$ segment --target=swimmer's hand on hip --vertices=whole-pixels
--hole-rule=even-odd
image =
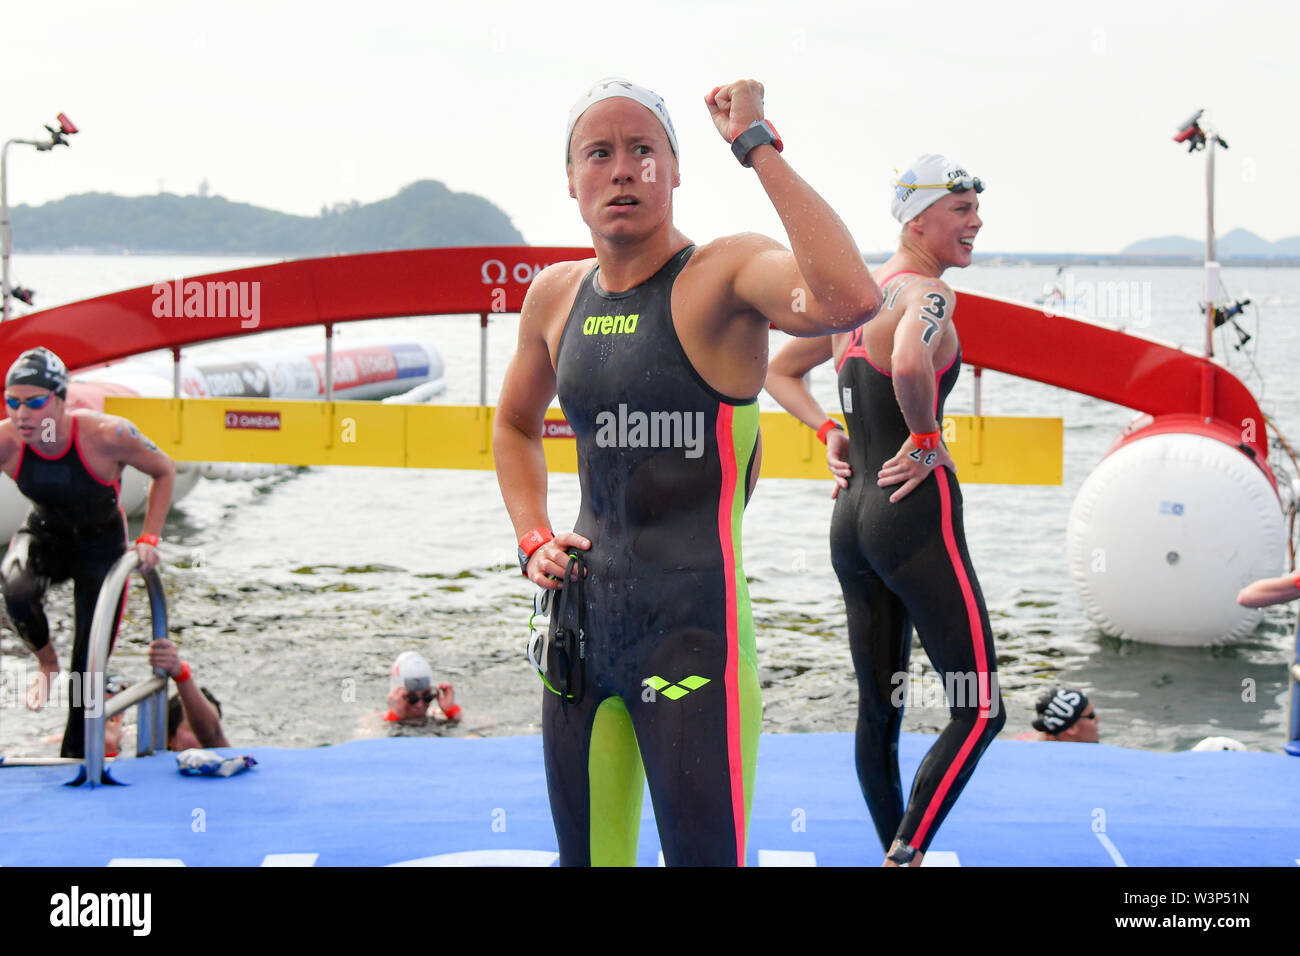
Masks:
[[[836,498],[839,490],[848,488],[848,480],[852,475],[851,469],[848,463],[850,438],[846,433],[838,429],[831,429],[826,435],[827,455],[827,465],[835,479],[835,485],[832,489],[831,498]]]
[[[927,478],[933,470],[941,466],[946,467],[955,475],[956,467],[946,448],[942,444],[931,450],[917,449],[909,436],[894,457],[884,463],[878,474],[878,486],[883,488],[902,483],[901,488],[889,497],[890,503],[896,503],[909,494]]]
[[[590,540],[574,532],[562,532],[540,547],[530,558],[527,565],[527,577],[534,583],[541,587],[556,590],[562,587],[562,579],[568,568],[569,560],[568,551],[572,549],[589,550],[591,546]]]

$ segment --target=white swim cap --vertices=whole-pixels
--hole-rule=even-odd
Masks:
[[[403,685],[408,692],[420,691],[432,688],[433,682],[433,674],[429,664],[424,657],[413,651],[401,653],[394,663],[390,672],[392,687]]]
[[[1224,736],[1213,736],[1202,739],[1191,750],[1196,751],[1247,751],[1247,747],[1236,739]]]
[[[566,132],[566,164],[569,160],[572,134],[577,121],[586,110],[596,103],[609,98],[622,97],[634,100],[647,108],[659,121],[663,127],[675,156],[679,156],[677,138],[663,98],[652,91],[626,80],[615,77],[608,77],[597,82],[576,102],[570,112]]]
[[[981,180],[973,177],[958,163],[938,154],[924,154],[916,159],[902,174],[897,174],[891,181],[894,193],[890,211],[900,223],[906,224],[935,202],[954,191],[973,189],[978,193],[983,191],[984,186]]]

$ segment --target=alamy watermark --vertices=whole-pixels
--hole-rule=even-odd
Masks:
[[[159,318],[239,318],[241,329],[256,329],[260,323],[260,281],[205,281],[177,279],[173,282],[160,282],[153,285],[151,290],[155,296],[152,309],[153,315]]]
[[[86,716],[95,717],[102,715],[105,701],[105,683],[103,674],[95,675],[87,682],[84,673],[60,671],[50,676],[44,706],[58,708],[69,706],[85,706]],[[0,676],[0,708],[9,709],[27,706],[29,690],[40,669],[20,662],[17,666],[8,664]]]
[[[686,458],[695,459],[703,456],[705,437],[705,416],[703,412],[661,411],[629,411],[626,403],[620,403],[615,411],[606,410],[598,413],[595,422],[597,428],[596,443],[601,448],[684,448]]]
[[[1068,273],[1063,277],[1046,282],[1043,287],[1042,310],[1046,316],[1073,315],[1091,319],[1121,322],[1142,328],[1150,324],[1152,317],[1152,283],[1147,281],[1099,281],[1079,280]]]
[[[903,671],[895,672],[891,677],[892,689],[889,702],[895,707],[958,708],[985,709],[988,717],[996,717],[1000,711],[1001,699],[998,687],[998,676],[996,672],[950,672],[941,676],[933,671],[921,672],[915,669],[909,672]]]

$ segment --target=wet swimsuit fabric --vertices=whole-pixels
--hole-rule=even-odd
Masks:
[[[543,735],[548,786],[562,865],[635,864],[643,779],[648,783],[667,865],[743,865],[761,709],[750,607],[741,556],[740,527],[758,436],[757,399],[725,397],[708,386],[691,365],[677,337],[670,308],[673,284],[695,247],[685,247],[643,284],[615,295],[602,290],[595,267],[583,280],[561,337],[556,367],[559,400],[577,441],[582,504],[574,529],[593,543],[582,555],[588,572],[580,592],[571,581],[553,613],[546,669],[554,685],[561,676],[557,630],[582,628],[585,658],[579,663],[574,643],[566,686],[574,700],[543,690]]]
[[[887,851],[896,839],[923,852],[962,791],[983,751],[1006,722],[996,687],[996,656],[986,607],[964,538],[961,487],[948,468],[938,467],[901,502],[888,501],[899,486],[880,488],[874,479],[883,464],[896,454],[909,435],[889,374],[873,364],[864,346],[861,327],[853,332],[839,371],[838,383],[849,436],[850,485],[836,497],[830,536],[832,561],[845,597],[851,649],[860,690],[855,755],[859,781],[882,846]],[[950,720],[920,766],[905,808],[898,763],[898,741],[907,690],[916,685],[908,671],[913,626],[948,696]],[[936,374],[936,421],[943,421],[943,403],[960,372],[960,349],[949,365]],[[901,274],[881,283],[888,296],[891,282],[908,274]]]
[[[60,457],[47,458],[25,444],[21,449],[15,484],[34,505],[13,537],[0,569],[6,609],[21,637],[35,652],[49,643],[49,624],[42,607],[47,585],[71,579],[74,583],[74,642],[69,674],[83,674],[88,662],[90,628],[99,591],[107,574],[126,549],[126,523],[118,502],[120,483],[104,483],[87,466],[81,451],[77,416],[73,414],[69,446]],[[69,715],[60,754],[79,757],[84,755],[84,712],[79,693],[69,693]],[[114,640],[123,607],[120,603],[112,630]]]

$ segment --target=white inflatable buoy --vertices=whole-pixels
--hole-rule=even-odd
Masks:
[[[1196,646],[1237,640],[1254,629],[1263,612],[1236,605],[1236,593],[1253,580],[1282,574],[1285,532],[1277,495],[1261,470],[1243,452],[1214,438],[1188,433],[1165,433],[1136,439],[1109,454],[1085,481],[1072,507],[1068,528],[1068,567],[1086,613],[1103,631],[1114,636],[1153,644]]]
[[[132,467],[125,467],[122,474],[119,500],[122,508],[128,516],[143,515],[152,479]],[[177,463],[172,501],[178,501],[191,491],[200,478],[200,472],[195,463]]]

